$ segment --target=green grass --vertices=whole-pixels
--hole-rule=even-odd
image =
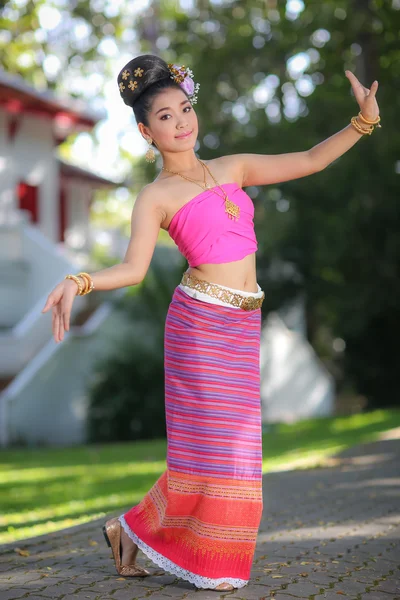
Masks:
[[[166,440],[108,444],[45,449],[14,449],[0,451],[0,543],[7,543],[72,526],[105,516],[112,512],[122,511],[138,503],[166,468]],[[356,444],[372,441],[385,431],[400,426],[400,410],[388,409],[346,416],[308,419],[290,425],[284,424],[273,425],[263,435],[263,472],[291,469],[312,468],[328,465],[327,459],[333,454]]]

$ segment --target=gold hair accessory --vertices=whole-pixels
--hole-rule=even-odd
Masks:
[[[193,79],[193,74],[192,70],[184,65],[179,65],[172,63],[167,63],[171,79],[178,83],[187,95],[192,104],[197,103],[197,93],[200,87],[200,83],[195,83]],[[145,70],[137,66],[133,73],[134,77],[142,77]],[[128,88],[133,91],[138,87],[138,81],[130,79]],[[132,74],[130,70],[125,68],[121,75],[123,80],[127,80]],[[121,94],[126,88],[122,80],[118,85]]]
[[[197,103],[197,93],[200,87],[200,83],[194,83],[192,70],[184,65],[179,65],[172,63],[168,63],[168,67],[170,71],[171,75],[170,76],[174,81],[178,83],[188,96],[192,104]]]
[[[129,84],[128,82],[128,87],[132,92],[136,89],[138,85],[138,81],[130,79]],[[145,70],[139,67],[135,69],[134,74],[135,77],[142,77]],[[121,78],[124,80],[128,79],[132,72],[127,69],[126,69],[121,73]],[[119,89],[121,94],[126,88],[126,87],[122,81],[119,84]]]

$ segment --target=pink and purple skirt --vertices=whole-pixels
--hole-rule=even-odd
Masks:
[[[192,583],[199,588],[214,588],[224,581],[240,589],[249,582],[263,506],[262,489],[262,456],[260,382],[260,348],[261,308],[247,311],[222,302],[214,303],[191,296],[179,286],[175,289],[167,314],[165,330],[165,403],[167,430],[167,468],[140,502],[118,518],[124,529],[145,555],[164,570]]]

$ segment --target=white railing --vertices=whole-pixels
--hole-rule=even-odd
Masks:
[[[51,323],[51,310],[43,315],[41,311],[51,290],[67,273],[75,271],[76,265],[66,259],[58,248],[31,224],[25,223],[15,225],[19,230],[14,232],[14,237],[19,236],[19,243],[14,239],[15,247],[19,247],[19,257],[25,266],[29,284],[22,280],[21,276],[13,282],[0,283],[0,294],[2,298],[2,303],[8,303],[8,310],[3,311],[3,329],[0,333],[0,376],[8,376],[18,373],[37,353],[52,336]],[[15,294],[19,291],[22,299],[18,306],[18,315],[12,312],[12,305],[15,300]],[[86,298],[80,298],[80,303],[74,303],[72,314],[73,316],[86,305]],[[10,320],[12,315],[14,319],[7,324],[6,317]],[[2,262],[5,267],[6,261]]]
[[[72,326],[60,344],[51,339],[14,379],[0,395],[0,446],[6,447],[10,444],[43,445],[66,445],[86,443],[87,400],[85,390],[95,360],[102,354],[110,352],[110,347],[126,328],[126,322],[118,311],[114,311],[112,302],[103,302],[82,326]],[[125,292],[121,289],[113,291],[113,295],[119,296]]]

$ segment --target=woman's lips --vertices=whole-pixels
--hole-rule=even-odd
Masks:
[[[184,135],[176,136],[177,139],[184,139],[190,136],[193,130],[188,133],[189,134]]]

